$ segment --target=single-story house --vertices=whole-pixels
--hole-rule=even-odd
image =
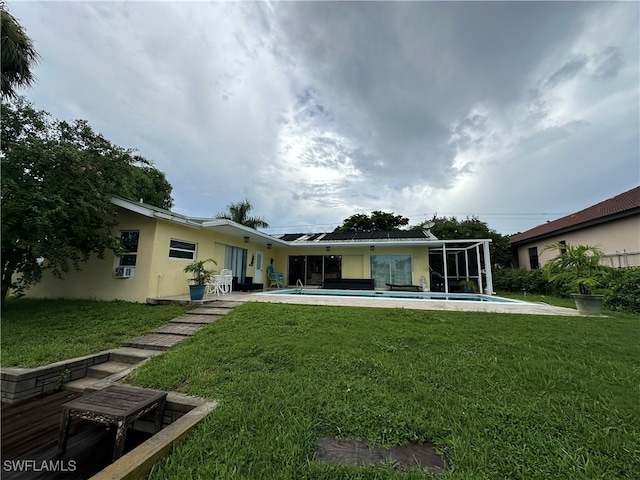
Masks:
[[[368,279],[372,288],[379,289],[408,286],[431,288],[446,292],[455,291],[463,282],[472,283],[477,291],[493,293],[492,281],[489,252],[489,239],[467,240],[438,240],[427,230],[417,230],[390,232],[289,234],[271,235],[225,219],[189,217],[142,203],[114,197],[113,202],[117,207],[117,227],[126,251],[120,256],[107,251],[103,259],[92,257],[79,272],[71,271],[61,280],[47,274],[41,282],[30,287],[26,293],[28,297],[117,299],[138,302],[144,302],[153,299],[187,294],[190,275],[183,272],[183,267],[194,260],[214,258],[218,266],[208,265],[218,270],[231,269],[237,284],[268,284],[267,267],[272,264],[276,272],[282,272],[287,286],[328,287],[339,279]],[[434,264],[442,271],[433,271],[429,260],[438,257]]]
[[[556,255],[554,251],[544,251],[547,245],[564,242],[573,245],[588,245],[600,247],[604,253],[603,263],[616,268],[636,266],[640,266],[640,186],[579,211],[512,236],[509,243],[517,258],[517,266],[527,269],[539,268]]]

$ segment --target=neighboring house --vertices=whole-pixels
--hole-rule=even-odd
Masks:
[[[464,279],[479,283],[479,291],[492,292],[491,270],[484,271],[484,265],[491,265],[489,254],[489,239],[448,241],[437,240],[429,231],[412,231],[353,233],[326,233],[270,235],[226,219],[188,217],[145,204],[114,198],[113,203],[118,207],[117,228],[126,251],[119,257],[108,251],[103,260],[93,256],[79,272],[71,271],[60,280],[47,273],[41,282],[32,286],[27,292],[28,297],[117,299],[138,302],[188,293],[189,275],[183,272],[184,266],[194,260],[212,258],[217,261],[217,269],[230,268],[238,282],[267,283],[267,267],[272,263],[275,271],[283,272],[287,285],[321,286],[335,279],[374,279],[375,289],[388,289],[388,284],[421,285],[423,279],[428,289],[431,285],[430,257],[438,256],[436,264],[440,266],[435,287],[445,291],[454,291]]]
[[[572,245],[588,245],[600,247],[605,254],[602,263],[615,267],[640,266],[640,186],[589,207],[511,237],[510,244],[517,257],[518,266],[527,269],[540,268],[549,260],[557,255],[556,251],[544,251],[547,245],[562,242]]]

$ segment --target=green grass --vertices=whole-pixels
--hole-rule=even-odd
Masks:
[[[575,301],[571,298],[563,298],[549,295],[526,293],[526,298],[523,292],[513,292],[499,291],[496,295],[504,298],[508,298],[535,303],[540,302],[555,306],[576,309]],[[604,312],[602,313],[606,314],[608,313]]]
[[[120,346],[126,341],[157,327],[186,312],[189,307],[177,306],[155,306],[117,301],[107,302],[84,300],[40,300],[24,299],[7,299],[2,312],[1,361],[2,367],[18,366],[23,367],[34,367],[81,356]]]
[[[151,478],[350,479],[426,478],[422,471],[395,472],[391,462],[380,468],[357,469],[319,465],[312,461],[316,438],[331,434],[343,439],[366,438],[383,447],[432,440],[450,467],[439,479],[603,479],[640,478],[640,332],[638,315],[614,314],[607,318],[566,317],[262,304],[246,304],[134,372],[134,384],[219,399],[220,404],[152,473]]]

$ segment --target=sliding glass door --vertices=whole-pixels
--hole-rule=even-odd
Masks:
[[[411,255],[371,255],[370,259],[371,263],[371,276],[374,280],[375,284],[375,288],[385,288],[387,284],[406,285],[412,284],[412,259]]]
[[[289,260],[288,277],[290,285],[295,285],[299,279],[306,286],[323,286],[325,278],[341,278],[341,271],[342,267],[341,260],[342,257],[338,255],[312,255],[306,256],[302,255],[300,256],[289,256]]]
[[[224,268],[232,270],[232,275],[237,278],[238,283],[244,283],[246,274],[247,254],[247,249],[230,246],[226,246],[225,251],[225,261]]]

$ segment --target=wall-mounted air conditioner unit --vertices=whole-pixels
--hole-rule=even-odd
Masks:
[[[129,278],[133,277],[134,269],[131,267],[116,267],[114,273],[114,277],[117,278]]]

